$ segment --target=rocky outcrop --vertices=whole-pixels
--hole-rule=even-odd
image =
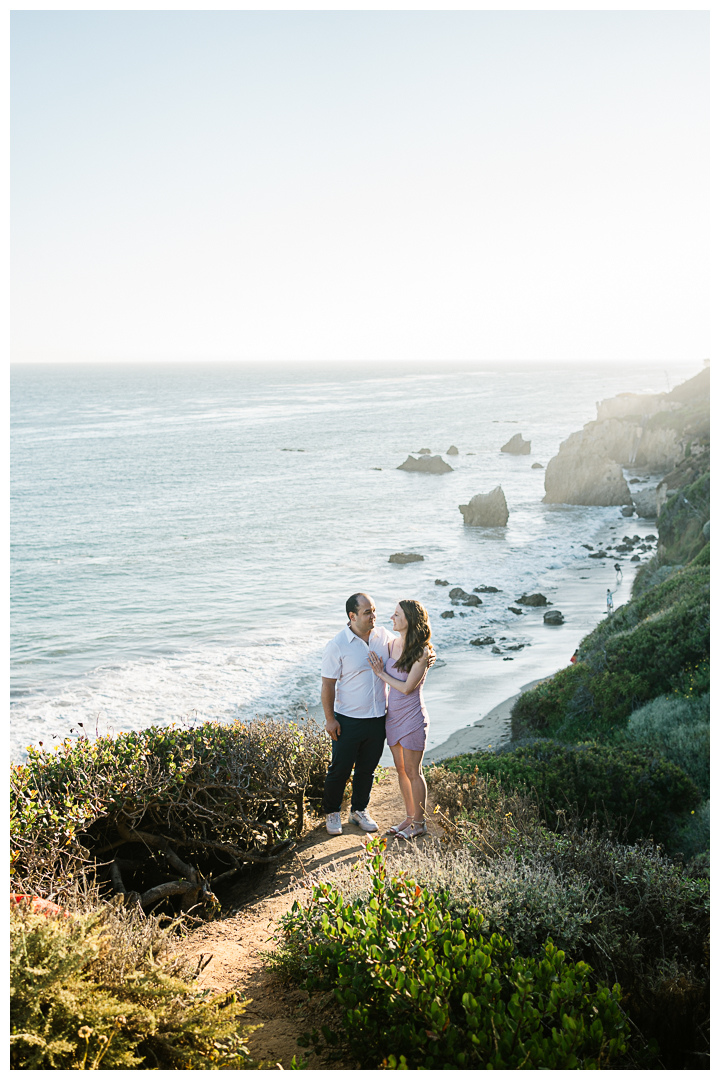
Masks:
[[[524,594],[515,602],[529,606],[547,606],[549,602],[543,594],[539,593],[532,594]]]
[[[450,465],[439,455],[426,456],[430,452],[419,452],[426,455],[418,458],[409,455],[405,462],[398,466],[397,468],[402,470],[438,474],[454,471]]]
[[[545,478],[545,503],[567,503],[577,505],[632,505],[629,490],[622,476],[622,468],[642,468],[649,472],[668,473],[688,458],[703,458],[709,444],[709,369],[681,384],[669,393],[647,395],[621,394],[598,403],[598,419],[589,423],[562,443],[559,452],[548,464]],[[669,485],[657,497],[657,510],[670,489]]]
[[[458,448],[453,444],[448,449],[446,452],[446,455],[451,456],[455,456],[459,454]]]
[[[453,618],[455,617],[455,612],[451,610],[447,610],[449,611],[442,612],[440,617],[444,619]]]
[[[545,613],[543,617],[544,623],[548,625],[561,625],[565,622],[564,617],[560,611],[556,609],[554,609]]]
[[[634,508],[639,518],[654,519],[657,517],[657,493],[656,488],[647,488],[633,491],[632,497]]]
[[[460,504],[459,509],[463,516],[465,525],[488,527],[495,527],[507,525],[509,514],[506,501],[501,486],[497,486],[489,494],[478,494],[472,497],[469,504]]]
[[[479,606],[483,603],[478,596],[471,593],[467,593],[461,587],[454,587],[449,594],[451,600],[455,601],[462,602],[463,606]]]
[[[391,563],[405,564],[420,561],[424,561],[424,556],[414,553],[395,553],[390,556],[388,561]]]
[[[542,469],[545,467],[541,464],[536,462],[530,467],[533,469]]]
[[[597,404],[597,418],[599,422],[609,419],[624,419],[630,417],[640,420],[644,416],[650,416],[664,408],[669,408],[668,395],[664,393],[654,394],[640,394],[624,392],[619,394],[612,398],[603,400]]]
[[[597,506],[632,505],[631,497],[621,466],[606,456],[599,456],[591,441],[583,438],[584,431],[572,435],[562,443],[558,454],[549,461],[546,471],[544,503],[561,503],[575,505],[593,505]]]
[[[506,453],[520,455],[529,455],[531,450],[531,441],[523,439],[522,434],[518,433],[513,436],[506,444],[501,447],[501,452]]]
[[[476,646],[495,645],[495,639],[491,636],[485,636],[485,637],[473,639],[470,642],[471,645]]]
[[[442,579],[435,579],[435,585],[440,586],[446,586],[450,583],[446,580]]]

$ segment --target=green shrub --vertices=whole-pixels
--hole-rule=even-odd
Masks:
[[[292,944],[294,962],[305,971],[304,985],[309,989],[332,989],[343,1011],[344,1039],[356,1060],[366,1067],[415,1068],[588,1068],[611,1064],[627,1051],[628,1027],[620,1006],[620,988],[593,987],[589,965],[566,963],[563,953],[548,942],[540,959],[517,956],[510,941],[496,934],[486,940],[482,932],[482,914],[469,908],[464,926],[443,909],[443,897],[437,898],[413,882],[387,875],[381,855],[374,855],[372,889],[368,902],[346,903],[342,895],[328,883],[315,888],[308,908],[296,904],[283,921],[285,935]],[[334,1032],[326,1029],[327,1042],[337,1041]]]
[[[709,861],[710,831],[710,801],[708,798],[697,811],[690,813],[680,825],[676,846],[683,855],[691,870],[702,865],[702,857],[707,853]]]
[[[208,996],[174,974],[172,963],[156,963],[150,954],[137,964],[127,956],[121,967],[108,956],[107,924],[102,914],[66,917],[33,914],[24,904],[11,909],[11,1069],[135,1069],[142,1068],[219,1069],[258,1068],[248,1057],[246,1037],[254,1028],[240,1028],[238,1021],[245,1008],[232,995]]]
[[[497,755],[485,752],[462,755],[443,761],[444,770],[465,774],[474,772],[495,778],[506,788],[532,789],[536,794],[542,818],[552,826],[558,822],[557,811],[569,811],[575,806],[582,817],[589,818],[595,813],[609,816],[613,822],[626,823],[628,837],[632,840],[653,835],[658,842],[665,842],[672,834],[675,814],[688,811],[699,804],[700,796],[695,785],[678,766],[648,748],[624,748],[590,742],[572,746],[545,739],[539,739],[531,744]],[[433,769],[427,773],[432,780]]]
[[[610,616],[580,643],[577,663],[521,695],[512,710],[515,735],[525,731],[536,731],[570,740],[591,736],[608,737],[614,729],[623,727],[630,714],[646,701],[673,689],[678,673],[703,664],[709,656],[709,566],[689,566],[667,577]]]
[[[637,745],[654,748],[685,771],[695,783],[703,796],[709,799],[710,791],[710,694],[705,692],[701,697],[679,696],[660,696],[631,714],[626,731],[627,740]]]
[[[190,897],[209,892],[205,879],[235,872],[243,862],[274,859],[279,846],[289,844],[302,829],[305,797],[320,794],[329,756],[326,739],[315,725],[262,721],[235,723],[208,722],[193,728],[159,727],[97,739],[67,740],[52,752],[29,748],[27,763],[11,769],[11,828],[12,874],[41,895],[62,895],[70,889],[79,865],[96,856],[105,864],[120,852],[131,869],[122,888],[152,895],[168,878],[166,863],[181,874],[182,887],[193,885]],[[119,888],[119,864],[115,862],[115,888]]]
[[[710,516],[710,473],[706,472],[694,482],[682,488],[667,500],[660,513],[658,520],[658,539],[663,551],[662,557],[665,562],[689,562],[708,544],[703,532],[703,526]]]

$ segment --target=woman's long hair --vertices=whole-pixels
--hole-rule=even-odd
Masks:
[[[414,663],[422,658],[425,647],[430,645],[431,629],[426,609],[418,602],[414,600],[400,600],[399,604],[403,611],[408,623],[403,651],[399,659],[395,664],[396,670],[406,673],[410,671]]]

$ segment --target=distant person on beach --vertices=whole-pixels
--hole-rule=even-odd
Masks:
[[[379,827],[367,811],[375,771],[384,748],[387,693],[385,686],[374,674],[369,662],[369,655],[377,656],[382,664],[388,659],[390,645],[396,638],[384,627],[375,628],[376,612],[372,598],[364,593],[355,593],[346,601],[347,625],[325,647],[321,665],[322,683],[321,699],[326,721],[325,729],[332,740],[332,756],[324,787],[324,804],[327,832],[331,835],[342,834],[340,809],[345,786],[353,772],[350,821],[369,833]]]
[[[614,612],[614,607],[613,594],[609,588],[607,590],[606,602],[607,604],[607,614],[609,615]]]
[[[392,753],[407,814],[403,822],[389,830],[389,834],[407,840],[427,833],[426,820],[427,785],[422,770],[422,761],[427,741],[428,716],[423,698],[422,687],[428,668],[434,662],[434,651],[430,642],[431,632],[427,611],[418,601],[400,600],[392,617],[393,628],[399,636],[391,640],[387,659],[371,650],[369,657],[374,673],[389,686],[386,737]]]

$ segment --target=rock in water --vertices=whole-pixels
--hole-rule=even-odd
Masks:
[[[484,636],[486,637],[473,639],[470,642],[471,645],[476,646],[495,645],[495,639],[491,636]]]
[[[421,455],[427,455],[431,454],[431,452],[430,448],[421,448],[417,453]]]
[[[630,517],[634,515],[634,506],[630,505],[631,506],[623,506],[621,509],[621,514],[626,517]]]
[[[487,494],[478,494],[472,497],[469,504],[460,504],[459,509],[463,516],[465,525],[488,527],[506,526],[509,515],[506,500],[500,485]]]
[[[442,459],[440,455],[425,456],[416,458],[409,454],[408,459],[396,468],[407,471],[414,471],[437,474],[448,473],[446,472],[454,471],[450,465]]]
[[[531,444],[530,440],[524,440],[521,434],[517,433],[504,445],[501,448],[501,452],[520,455],[529,455],[531,450]]]
[[[392,563],[406,564],[411,562],[424,561],[424,556],[414,553],[395,553],[389,557],[389,562]]]
[[[453,444],[448,449],[445,454],[455,456],[459,454],[458,448]]]
[[[560,611],[556,609],[554,609],[545,613],[543,618],[545,623],[549,625],[562,625],[564,622],[564,617]]]
[[[533,469],[542,469],[545,467],[541,464],[536,462],[530,467]]]
[[[449,584],[447,580],[441,579],[435,579],[435,585],[442,586],[446,586]]]
[[[535,593],[533,594],[524,594],[515,602],[530,606],[548,606],[548,599],[542,593]]]
[[[643,489],[638,489],[633,492],[632,499],[635,510],[639,518],[654,519],[657,517],[657,493],[655,488],[647,488]]]
[[[454,611],[450,610],[447,610],[449,611],[442,612],[440,617],[444,619],[452,618],[456,617]]]
[[[558,454],[549,461],[546,470],[544,503],[561,503],[575,505],[620,506],[632,504],[630,492],[622,471],[622,466],[597,450],[584,432],[576,432],[561,444]]]

